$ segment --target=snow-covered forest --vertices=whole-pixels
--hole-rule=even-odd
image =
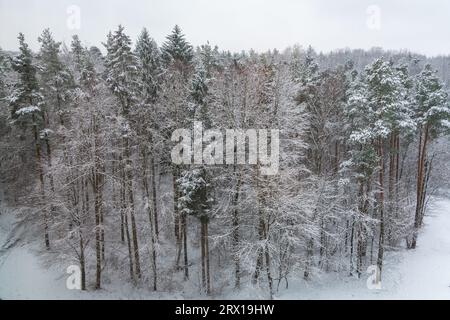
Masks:
[[[57,41],[48,28],[38,38],[40,49],[33,53],[23,34],[18,34],[19,52],[0,51],[0,214],[21,230],[19,238],[1,244],[0,256],[20,243],[33,244],[41,261],[49,266],[58,265],[64,278],[67,266],[77,265],[81,272],[81,289],[93,293],[124,286],[156,293],[181,294],[185,297],[217,297],[225,293],[257,288],[262,297],[270,298],[288,288],[292,281],[300,279],[305,282],[332,275],[366,279],[368,266],[378,266],[377,280],[383,279],[386,254],[403,250],[414,250],[421,245],[421,229],[433,197],[450,186],[450,107],[448,94],[450,87],[450,56],[429,57],[405,51],[363,50],[340,50],[322,54],[309,47],[294,46],[281,51],[232,53],[208,43],[194,48],[180,27],[175,26],[163,43],[157,44],[145,28],[134,40],[121,25],[105,36],[103,43],[89,47],[76,35],[68,45]],[[276,175],[261,175],[258,165],[178,165],[170,159],[175,143],[171,137],[174,130],[184,128],[192,130],[194,121],[201,121],[205,129],[279,129],[279,169]]]

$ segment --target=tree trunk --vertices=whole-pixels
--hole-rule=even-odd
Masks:
[[[45,202],[44,176],[41,158],[41,147],[39,141],[38,131],[35,116],[33,113],[32,117],[33,127],[33,133],[35,146],[35,150],[36,164],[39,177],[42,206]],[[44,241],[46,249],[48,250],[50,249],[50,245],[48,225],[48,219],[47,210],[43,207],[43,214],[44,236]]]
[[[156,174],[154,157],[152,154],[150,158],[151,162],[150,164],[151,168],[151,180],[152,198],[152,202],[154,221],[154,226],[156,239],[158,242],[159,236],[158,213],[157,208],[157,202],[156,181]]]
[[[98,131],[95,114],[92,118],[93,139],[93,149],[94,166],[91,177],[94,194],[94,204],[95,226],[96,252],[96,289],[101,289],[102,253],[102,235],[103,231],[102,218],[103,196],[102,193],[103,181],[103,177],[101,172],[102,166],[100,162],[100,158],[97,133]]]
[[[45,140],[47,152],[47,161],[49,182],[50,186],[50,190],[52,193],[52,199],[54,194],[55,196],[55,191],[53,175],[51,168],[52,168],[52,156],[50,144],[48,137]],[[53,203],[51,203],[50,208],[50,219],[55,216],[55,207]]]
[[[125,143],[126,179],[126,187],[128,195],[129,206],[131,227],[132,234],[133,248],[135,266],[135,270],[137,278],[140,279],[141,277],[140,258],[139,255],[139,248],[137,231],[135,217],[134,199],[133,188],[133,180],[131,155],[130,150],[129,143],[129,139],[125,137]]]
[[[211,293],[211,288],[210,269],[209,250],[209,225],[208,221],[206,221],[205,228],[205,250],[206,258],[205,256],[206,262],[206,276],[207,284],[206,282],[207,288],[207,294],[210,295]]]
[[[145,192],[147,203],[148,216],[149,220],[150,235],[151,245],[150,243],[151,251],[151,256],[152,258],[151,262],[153,277],[153,290],[156,291],[157,289],[157,276],[156,245],[156,241],[155,237],[157,233],[156,232],[154,223],[153,218],[156,216],[152,214],[152,208],[156,209],[150,205],[150,200],[149,189],[147,181],[147,172],[146,168],[147,164],[145,151],[144,150],[143,159],[143,167],[144,172],[142,181]]]
[[[202,287],[205,292],[209,295],[211,293],[210,284],[210,273],[209,254],[208,231],[208,217],[201,217],[200,219],[201,229],[201,233],[200,237],[201,241],[201,269]]]
[[[265,248],[266,272],[268,281],[269,289],[269,295],[271,301],[273,298],[273,281],[270,269],[271,264],[270,255],[267,244],[266,244]]]
[[[379,236],[379,243],[377,261],[377,265],[379,269],[378,277],[377,282],[381,281],[381,276],[383,260],[384,248],[384,171],[385,171],[383,142],[381,138],[379,138],[379,147],[378,145],[379,153],[380,168],[379,175],[379,189],[380,187],[379,194],[379,215],[380,219]]]
[[[84,246],[84,242],[81,230],[79,232],[79,236],[80,244],[79,242],[80,248],[80,255],[79,259],[81,274],[81,290],[86,290],[86,278],[85,265],[85,261],[84,250],[85,250]]]
[[[96,250],[96,289],[101,289],[101,244],[100,219],[101,201],[102,203],[100,192],[96,182],[94,186],[95,200],[94,210],[95,214],[95,228]]]
[[[205,235],[206,231],[205,230],[205,226],[206,222],[204,217],[200,217],[201,229],[201,233],[200,237],[201,243],[201,273],[202,285],[202,289],[206,291],[206,255],[205,248],[206,250],[205,243]]]
[[[129,261],[130,277],[133,283],[136,283],[135,275],[134,270],[133,257],[133,253],[131,241],[128,224],[128,214],[129,213],[125,212],[124,217],[125,229],[127,244],[129,257]]]
[[[355,220],[353,217],[353,221],[351,225],[350,242],[350,267],[349,265],[350,270],[349,275],[352,276],[353,274],[354,267],[353,264],[353,260],[354,242],[354,234],[355,224]]]
[[[314,239],[311,237],[308,242],[306,252],[306,259],[305,268],[303,276],[305,280],[308,280],[310,275],[310,271],[312,263],[312,259],[314,246]]]
[[[242,177],[240,172],[238,176],[238,180],[237,181],[233,198],[233,204],[232,227],[232,236],[233,256],[235,268],[235,288],[238,289],[240,288],[240,268],[239,245],[239,215],[238,206],[240,189],[241,185]],[[236,166],[235,164],[234,169],[236,173]]]
[[[173,183],[173,200],[174,210],[174,231],[176,242],[177,253],[176,260],[176,268],[180,270],[180,264],[182,248],[182,234],[181,219],[180,214],[178,210],[178,185],[177,181],[178,177],[178,168],[173,167],[172,177]]]
[[[425,128],[420,128],[419,144],[417,176],[416,199],[415,217],[414,224],[414,228],[413,235],[411,243],[411,249],[416,248],[417,238],[419,229],[421,225],[421,217],[423,213],[424,195],[425,173],[425,167],[427,148],[428,139],[429,133],[429,127],[426,123]]]
[[[182,234],[184,258],[184,279],[187,280],[189,279],[188,260],[187,243],[187,218],[186,214],[182,214],[181,218]]]
[[[258,237],[259,241],[257,251],[257,258],[255,271],[253,277],[253,283],[255,284],[258,282],[261,270],[262,270],[264,262],[264,248],[262,244],[265,239],[265,231],[266,223],[264,215],[264,209],[266,205],[264,195],[262,194],[261,185],[260,166],[259,162],[256,171],[256,190],[258,202],[258,220],[259,218],[257,233],[258,231]]]

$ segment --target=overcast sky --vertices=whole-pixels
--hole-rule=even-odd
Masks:
[[[44,28],[49,27],[57,40],[69,42],[72,34],[78,34],[85,44],[101,46],[109,30],[116,28],[118,24],[124,24],[127,33],[135,40],[140,30],[145,26],[156,41],[160,44],[175,24],[179,24],[192,44],[197,45],[210,41],[221,49],[235,51],[253,49],[263,51],[273,48],[283,49],[294,44],[306,46],[311,45],[318,51],[327,51],[338,48],[367,48],[378,46],[388,49],[406,49],[429,55],[450,54],[450,0],[297,0],[103,0],[0,0],[0,47],[7,50],[17,49],[17,34],[22,31],[33,49],[38,49],[37,37]]]

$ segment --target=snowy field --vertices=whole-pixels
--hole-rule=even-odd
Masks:
[[[386,259],[381,290],[369,290],[366,285],[366,278],[358,280],[350,277],[338,276],[331,274],[307,283],[300,281],[296,282],[291,280],[289,290],[282,289],[276,294],[275,299],[450,299],[450,199],[439,199],[433,203],[425,220],[425,225],[420,236],[419,245],[415,251],[388,252]],[[7,299],[118,299],[122,298],[133,299],[184,298],[180,295],[160,293],[156,295],[145,290],[122,287],[120,291],[110,287],[98,292],[83,292],[66,289],[66,277],[65,270],[43,266],[32,245],[20,240],[21,230],[20,226],[14,225],[13,215],[5,211],[0,217],[0,239],[2,245],[0,253],[0,299]],[[234,299],[247,298],[265,298],[264,294],[254,290],[242,290],[239,294],[227,293],[219,297]]]

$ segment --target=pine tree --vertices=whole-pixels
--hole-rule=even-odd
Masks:
[[[40,131],[41,138],[46,147],[46,161],[48,169],[47,173],[51,195],[48,199],[54,199],[55,193],[55,184],[53,175],[52,160],[54,142],[53,135],[58,122],[62,126],[64,126],[67,118],[67,108],[69,104],[70,91],[73,86],[72,76],[61,61],[59,57],[61,43],[55,41],[49,29],[45,29],[42,33],[38,40],[41,46],[38,56],[38,72],[41,90],[44,98],[43,108],[44,128]],[[54,217],[56,213],[55,204],[50,204],[50,220]]]
[[[349,89],[349,94],[348,103],[346,107],[346,114],[349,119],[350,124],[349,137],[350,157],[349,162],[344,163],[344,170],[351,166],[352,177],[355,181],[357,192],[357,201],[355,214],[353,214],[351,223],[350,250],[350,275],[353,271],[354,234],[356,237],[356,272],[359,277],[362,273],[363,261],[367,236],[370,233],[367,222],[369,219],[369,205],[371,201],[372,185],[372,177],[379,160],[373,142],[374,136],[370,126],[373,121],[373,115],[367,111],[368,101],[368,90],[366,84],[360,79],[355,79]]]
[[[382,59],[378,59],[366,67],[360,81],[356,83],[349,100],[349,114],[355,126],[350,138],[361,146],[358,154],[370,156],[368,163],[372,163],[373,155],[372,148],[377,151],[378,167],[378,195],[377,208],[379,223],[379,239],[377,265],[381,272],[382,266],[385,242],[386,224],[391,212],[386,212],[384,195],[385,191],[384,183],[385,177],[385,141],[391,135],[391,148],[387,151],[395,155],[394,143],[397,146],[397,136],[401,131],[413,128],[414,124],[411,118],[410,106],[406,94],[406,74],[394,69],[393,64]],[[358,240],[358,275],[361,271],[361,255],[365,255],[365,248],[366,244]],[[367,190],[364,192],[364,181],[360,179],[359,198],[367,198]],[[367,207],[361,203],[360,208],[364,208],[365,215]],[[368,183],[366,189],[371,187]]]

